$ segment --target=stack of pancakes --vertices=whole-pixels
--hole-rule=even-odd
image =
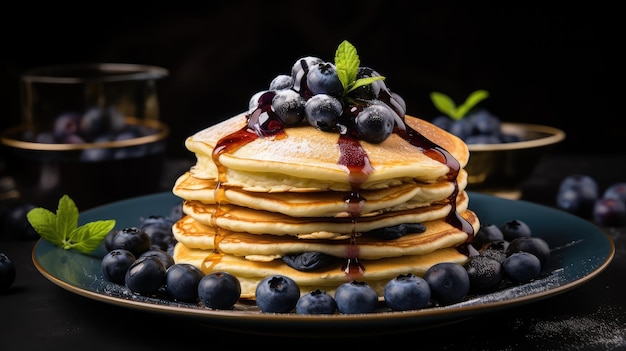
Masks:
[[[253,299],[258,282],[269,275],[284,275],[296,280],[303,294],[316,288],[331,292],[345,281],[356,280],[367,282],[382,295],[385,283],[401,274],[411,273],[421,276],[436,262],[466,262],[465,250],[480,225],[477,216],[468,208],[469,200],[465,190],[467,174],[463,169],[469,158],[468,148],[461,139],[423,120],[407,115],[404,120],[408,133],[394,133],[379,145],[355,140],[349,147],[341,146],[339,134],[324,132],[307,124],[286,128],[278,133],[261,136],[251,133],[249,114],[243,113],[189,136],[184,145],[197,156],[196,164],[178,178],[172,192],[183,199],[184,216],[172,228],[178,243],[173,253],[176,263],[191,263],[206,272],[225,271],[234,274],[241,282],[243,298]],[[435,149],[458,161],[458,170],[451,172],[450,162],[432,157],[426,148],[411,143],[407,135],[419,135],[430,141]],[[315,261],[321,257],[325,264]],[[391,237],[379,234],[386,231]]]

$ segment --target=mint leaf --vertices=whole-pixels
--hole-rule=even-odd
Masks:
[[[27,214],[27,219],[36,232],[44,239],[57,246],[63,246],[63,240],[64,238],[57,235],[56,219],[56,215],[52,212],[44,208],[33,208]]]
[[[478,90],[471,93],[465,101],[464,103],[457,107],[453,100],[446,95],[438,92],[432,92],[430,95],[432,101],[436,108],[442,113],[455,120],[460,120],[475,106],[480,102],[488,97],[489,93],[484,90]]]
[[[357,80],[356,78],[360,64],[360,60],[356,49],[352,44],[345,40],[338,46],[335,55],[335,66],[340,80],[344,89],[344,95],[361,86],[367,85],[377,80],[385,80],[384,76],[361,78]]]
[[[360,60],[356,49],[352,44],[345,40],[338,46],[335,55],[335,64],[338,76],[344,88],[344,91],[347,91],[355,80],[358,70],[360,64]]]
[[[87,223],[82,226],[78,227],[79,212],[73,200],[67,195],[63,195],[59,201],[56,214],[44,208],[34,208],[27,213],[27,219],[36,232],[44,239],[57,246],[67,249],[74,249],[82,253],[88,253],[96,249],[109,232],[115,227],[115,220],[104,220]]]

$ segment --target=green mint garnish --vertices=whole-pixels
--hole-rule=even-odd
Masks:
[[[484,90],[477,90],[470,94],[464,103],[457,107],[452,99],[446,95],[438,92],[432,92],[430,96],[433,103],[438,110],[449,117],[455,120],[460,120],[475,106],[480,102],[488,97],[489,93]]]
[[[337,47],[334,60],[338,76],[344,88],[344,95],[361,86],[367,85],[377,80],[383,80],[386,78],[382,76],[361,78],[357,80],[356,78],[360,64],[360,60],[356,49],[352,44],[345,40]]]
[[[59,201],[56,214],[47,209],[38,207],[31,210],[27,213],[27,219],[38,234],[44,239],[57,246],[67,249],[73,249],[82,253],[88,253],[96,249],[106,236],[115,226],[115,220],[103,220],[91,222],[78,227],[79,212],[75,202],[67,195],[63,195]]]

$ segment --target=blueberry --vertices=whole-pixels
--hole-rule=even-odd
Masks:
[[[619,227],[626,224],[626,207],[620,198],[599,198],[594,204],[593,211],[592,209],[593,220],[598,224],[609,227]]]
[[[440,304],[445,305],[461,301],[466,296],[469,291],[470,285],[469,275],[465,269],[461,264],[452,262],[440,262],[430,267],[424,274],[424,278],[428,283],[431,289],[432,298]]]
[[[480,255],[490,258],[500,263],[502,263],[506,258],[506,250],[510,242],[502,240],[497,240],[499,241],[494,241],[490,243],[484,248],[480,251]]]
[[[16,276],[16,271],[14,263],[10,259],[6,254],[0,252],[0,292],[9,289],[13,284],[15,280]]]
[[[322,314],[334,314],[337,309],[337,304],[333,297],[323,290],[316,289],[301,296],[296,304],[296,314],[313,314],[317,315]]]
[[[514,253],[522,251],[530,253],[536,256],[540,260],[542,268],[546,266],[548,261],[550,257],[550,248],[546,241],[541,238],[537,237],[521,237],[515,239],[511,241],[506,251],[506,255],[509,256]]]
[[[184,263],[170,265],[166,270],[165,285],[165,289],[169,296],[179,301],[194,302],[199,298],[198,286],[201,279],[205,276],[204,272],[192,264]]]
[[[519,251],[521,252],[516,252],[507,257],[505,261],[501,264],[506,278],[515,283],[526,283],[538,276],[541,270],[541,261],[534,255],[527,252]]]
[[[392,132],[395,125],[395,112],[385,105],[379,104],[373,104],[363,109],[357,116],[355,121],[357,134],[360,139],[375,144],[380,143],[387,139]]]
[[[474,237],[474,238],[471,244],[477,249],[479,250],[485,245],[493,241],[504,240],[503,234],[499,226],[494,224],[482,224]]]
[[[252,95],[249,101],[248,112],[250,113],[257,109],[259,107],[260,103],[260,99],[264,94],[268,92],[269,91],[259,91]]]
[[[54,121],[53,131],[54,139],[58,142],[62,142],[72,135],[76,135],[79,133],[81,117],[80,114],[73,112],[65,112],[56,117]]]
[[[113,249],[104,256],[101,261],[101,270],[106,280],[119,284],[125,284],[125,277],[128,270],[132,264],[136,261],[136,257],[129,251],[124,249]]]
[[[470,257],[464,265],[469,277],[470,285],[470,291],[476,293],[489,292],[495,290],[503,279],[504,275],[500,262],[493,259],[487,256],[481,255]]]
[[[225,272],[212,272],[202,277],[198,284],[197,292],[200,300],[206,307],[214,309],[231,309],[239,299],[241,294],[241,288],[240,281],[232,274]]]
[[[606,188],[602,195],[602,198],[609,198],[618,199],[623,202],[626,207],[626,182],[618,182],[620,183],[615,183]]]
[[[396,239],[408,234],[418,233],[422,233],[427,229],[424,225],[420,223],[404,223],[398,225],[376,229],[371,230],[362,234],[364,236],[371,237],[383,240],[391,240]]]
[[[310,98],[305,104],[305,115],[308,123],[322,131],[329,132],[335,132],[339,130],[337,125],[339,116],[342,114],[342,104],[338,99],[326,94],[318,94]]]
[[[464,140],[469,136],[472,134],[472,127],[470,123],[467,119],[461,119],[459,120],[453,120],[450,125],[448,131],[458,137]]]
[[[286,313],[292,311],[295,307],[300,296],[300,290],[296,282],[292,279],[286,276],[280,275],[273,275],[265,278],[260,281],[256,288],[255,295],[256,304],[262,312],[281,313]]]
[[[384,299],[387,306],[396,311],[418,310],[424,308],[429,304],[431,296],[430,288],[426,280],[411,273],[400,275],[391,280],[385,285],[384,292]]]
[[[131,264],[126,273],[125,278],[125,285],[133,292],[142,295],[151,295],[156,294],[161,287],[165,284],[166,270],[161,260],[154,256],[146,256],[138,258]]]
[[[485,135],[496,136],[496,139],[501,131],[501,124],[500,119],[487,110],[485,109],[480,109],[467,114],[464,118],[471,124],[472,130],[471,135]]]
[[[3,233],[9,237],[24,240],[38,239],[40,236],[34,229],[28,220],[27,215],[28,212],[36,207],[33,203],[21,203],[12,204],[6,207],[4,211],[2,223],[3,225]]]
[[[282,75],[278,75],[271,81],[269,86],[269,90],[280,90],[289,89],[293,87],[294,81],[293,77],[289,75],[281,74]]]
[[[289,266],[297,270],[306,272],[316,270],[316,269],[326,267],[333,263],[337,261],[335,257],[324,253],[316,252],[306,252],[301,254],[289,255],[282,256],[282,260]]]
[[[375,312],[378,306],[378,295],[374,289],[365,282],[357,281],[352,281],[341,284],[336,290],[334,298],[337,304],[338,311],[343,314],[350,314],[371,313]]]
[[[141,253],[139,257],[150,256],[152,256],[160,260],[163,264],[166,269],[167,269],[172,265],[175,263],[174,258],[167,252],[157,247],[154,247],[142,253]]]
[[[532,236],[532,232],[530,227],[527,223],[523,221],[518,219],[514,219],[506,222],[499,227],[502,232],[504,240],[509,241],[509,242],[516,238],[521,237],[528,237]]]
[[[349,94],[349,96],[357,99],[366,100],[373,100],[377,99],[380,93],[381,89],[385,89],[385,85],[383,80],[376,80],[370,84],[364,85],[356,88],[352,90]],[[380,74],[374,70],[368,67],[359,67],[357,72],[356,79],[371,77],[380,77]]]
[[[321,62],[311,67],[307,75],[307,86],[313,95],[320,94],[327,94],[333,96],[339,96],[343,91],[343,86],[337,73],[336,67],[333,63],[327,62]]]
[[[587,218],[590,217],[596,200],[599,198],[599,187],[595,179],[587,175],[581,174],[576,174],[565,177],[561,182],[557,191],[556,204],[558,208],[575,215]]]
[[[286,126],[295,126],[299,124],[303,121],[305,114],[305,109],[304,107],[306,102],[304,98],[299,95],[301,94],[289,89],[288,89],[278,91],[272,100],[272,108],[282,123]]]
[[[150,238],[146,232],[136,227],[127,227],[117,231],[111,239],[111,249],[125,249],[131,251],[135,257],[139,257],[143,252],[148,251],[151,247],[151,243]]]
[[[293,85],[293,89],[300,93],[303,87],[303,82],[305,87],[306,85],[308,72],[309,72],[311,67],[323,62],[320,58],[312,56],[309,56],[298,59],[293,65],[291,71],[291,75],[294,81]]]
[[[176,241],[172,231],[172,225],[174,224],[174,220],[161,215],[152,215],[142,220],[139,228],[147,233],[150,238],[151,245],[155,245],[165,251],[173,247]]]

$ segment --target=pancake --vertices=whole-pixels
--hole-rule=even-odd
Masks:
[[[220,238],[216,238],[216,228],[201,223],[188,216],[175,223],[172,229],[176,240],[186,247],[211,251],[219,246],[219,251],[225,254],[243,257],[250,260],[268,261],[290,255],[294,255],[309,252],[319,252],[343,259],[353,246],[349,237],[343,240],[334,239],[330,240],[313,239],[301,240],[295,240],[291,237],[265,234],[259,235],[218,229]],[[443,218],[422,223],[425,230],[406,234],[398,238],[390,240],[382,240],[376,237],[364,236],[358,236],[357,241],[359,258],[366,259],[374,259],[412,255],[420,255],[434,251],[439,248],[448,247],[454,247],[462,244],[468,240],[468,234],[446,222]],[[478,231],[478,219],[472,211],[468,210],[463,212],[463,217]]]
[[[321,217],[325,216],[340,217],[348,216],[348,205],[345,199],[347,194],[341,191],[331,192],[275,192],[271,193],[246,191],[240,188],[232,187],[226,187],[223,194],[223,202],[255,209],[277,212],[296,217]],[[381,189],[361,190],[361,196],[367,200],[361,210],[361,217],[387,211],[427,206],[450,196],[455,189],[453,184],[449,181],[440,180],[432,183],[411,182]],[[208,204],[215,204],[215,190],[217,186],[217,179],[200,179],[192,176],[191,172],[186,172],[178,178],[173,188],[173,194],[187,200],[194,200]],[[464,190],[467,184],[467,173],[461,169],[457,178],[458,190]]]
[[[390,227],[405,223],[419,223],[445,217],[451,210],[450,204],[444,203],[434,204],[429,206],[403,210],[385,212],[375,216],[364,216],[355,221],[352,217],[332,218],[325,217],[309,218],[297,218],[274,212],[256,210],[244,207],[227,204],[219,205],[219,215],[215,215],[218,209],[218,205],[203,204],[197,201],[185,200],[183,204],[183,212],[201,223],[235,232],[243,232],[255,234],[287,235],[304,239],[309,238],[316,239],[349,238],[353,232],[366,232],[376,229]],[[457,199],[457,210],[461,212],[466,209],[469,201],[467,193],[463,192]]]
[[[332,293],[339,285],[352,279],[340,268],[343,261],[339,260],[337,264],[312,272],[304,272],[291,268],[280,260],[274,260],[267,262],[252,261],[241,257],[222,254],[213,261],[210,250],[193,249],[179,243],[174,250],[175,262],[192,264],[205,272],[218,271],[227,271],[236,276],[240,281],[242,289],[241,298],[246,299],[254,299],[256,285],[265,277],[272,275],[284,275],[294,279],[300,288],[302,294],[317,288]],[[433,265],[439,262],[455,262],[461,264],[467,261],[467,257],[455,248],[442,248],[426,254],[394,257],[374,260],[359,260],[365,268],[364,274],[357,279],[371,285],[382,298],[384,285],[390,280],[401,274],[413,273],[421,277]]]
[[[305,124],[295,127],[285,128],[283,137],[261,137],[248,142],[231,152],[219,154],[218,161],[224,168],[224,186],[239,187],[247,191],[269,192],[286,191],[352,191],[351,178],[344,166],[339,164],[338,134],[321,131],[314,127]],[[423,152],[416,152],[417,148],[398,135],[392,133],[386,140],[378,144],[371,144],[363,141],[359,142],[369,160],[370,165],[374,170],[360,186],[360,189],[378,189],[411,181],[432,182],[446,177],[450,169],[447,165],[430,157]],[[213,150],[220,140],[246,127],[248,121],[245,112],[187,137],[185,146],[196,155],[197,162],[190,170],[194,177],[202,179],[218,179],[218,168],[213,159]],[[469,149],[461,139],[423,120],[406,115],[405,124],[410,127],[447,151],[459,162],[462,169],[469,161]]]

